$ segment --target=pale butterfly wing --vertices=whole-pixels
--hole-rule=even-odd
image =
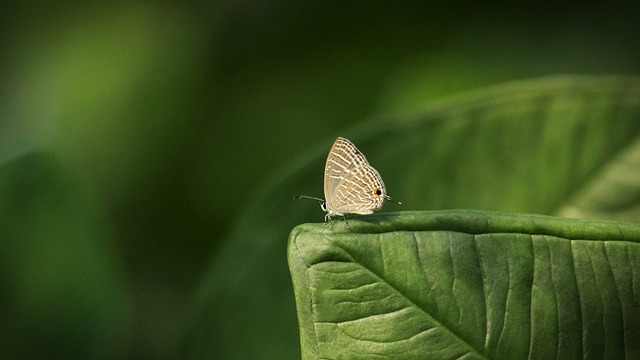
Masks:
[[[358,214],[368,214],[381,207],[386,197],[386,191],[380,175],[368,162],[362,153],[349,140],[339,137],[334,143],[328,155],[325,170],[324,187],[327,215],[341,215],[349,213]]]
[[[342,179],[353,169],[369,164],[363,154],[348,140],[339,136],[335,141],[328,155],[325,168],[324,189],[325,199],[329,202],[333,193]]]
[[[381,208],[386,198],[386,190],[381,177],[377,171],[369,165],[363,165],[348,172],[338,184],[326,204],[329,214],[343,215],[344,214],[371,214],[375,210]]]

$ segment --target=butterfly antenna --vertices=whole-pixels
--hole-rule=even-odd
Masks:
[[[386,200],[396,203],[400,205],[403,203],[399,201],[397,201],[392,199],[392,198],[388,196],[387,195]]]
[[[299,195],[295,197],[294,196],[294,200],[304,199],[315,200],[320,202],[323,203],[325,202],[325,200],[320,198],[309,196],[303,195]]]

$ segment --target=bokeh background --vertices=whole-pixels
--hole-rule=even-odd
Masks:
[[[240,215],[260,193],[264,182],[299,155],[371,117],[414,115],[432,101],[493,84],[554,74],[640,74],[640,5],[633,1],[611,3],[557,2],[432,2],[256,1],[113,2],[101,4],[81,2],[8,2],[0,5],[0,155],[3,202],[0,237],[2,330],[6,335],[2,356],[39,355],[43,339],[52,339],[52,348],[71,358],[170,358],[181,341],[189,313],[205,276]],[[75,342],[82,337],[108,339],[102,344]],[[96,291],[82,292],[86,284],[94,284]],[[77,320],[64,316],[67,310],[77,314]],[[98,308],[99,320],[89,320]]]

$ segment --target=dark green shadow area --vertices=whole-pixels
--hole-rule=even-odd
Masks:
[[[113,242],[112,231],[103,213],[50,153],[45,151],[29,153],[0,165],[0,311],[0,333],[2,337],[0,344],[0,359],[28,359],[49,358],[72,359],[107,359],[122,358],[128,350],[132,326],[130,289],[125,281],[122,266]]]

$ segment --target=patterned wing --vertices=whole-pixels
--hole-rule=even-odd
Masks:
[[[363,154],[348,140],[339,136],[335,141],[328,155],[325,168],[324,187],[324,195],[329,209],[334,202],[336,190],[341,181],[353,170],[369,164]]]
[[[351,214],[370,214],[382,206],[386,198],[386,190],[381,177],[377,171],[369,165],[366,164],[348,172],[336,186],[331,202],[327,202],[327,209],[330,215],[334,214],[338,215]]]

